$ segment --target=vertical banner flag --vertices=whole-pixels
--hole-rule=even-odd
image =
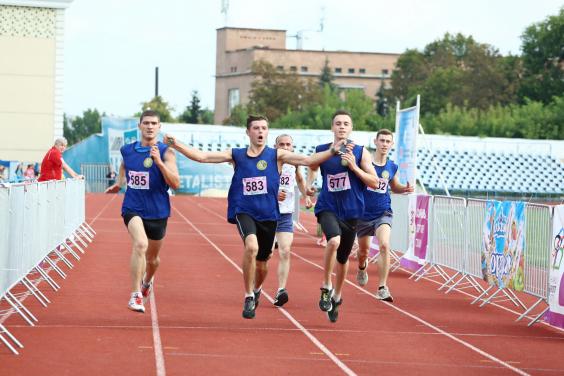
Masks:
[[[402,266],[415,271],[425,264],[428,244],[429,224],[429,208],[430,196],[424,195],[410,195],[409,200],[409,245],[400,262]]]
[[[419,98],[418,96],[417,106],[399,110],[399,101],[396,114],[396,142],[397,148],[395,161],[398,165],[399,180],[402,185],[408,182],[413,186],[415,185],[416,175],[416,157],[417,153],[416,138],[419,127]]]
[[[503,202],[490,200],[486,204],[486,213],[483,230],[482,265],[483,279],[492,285],[502,288],[511,288],[517,291],[524,291],[524,278],[523,255],[525,244],[525,203],[508,201]]]
[[[554,208],[553,225],[553,245],[551,255],[549,282],[549,292],[548,296],[549,310],[546,315],[546,321],[557,327],[564,328],[564,205],[559,205]]]

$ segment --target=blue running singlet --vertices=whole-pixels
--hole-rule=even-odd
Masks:
[[[122,206],[122,215],[126,213],[131,212],[138,214],[142,219],[157,219],[168,218],[170,215],[170,201],[168,191],[169,187],[166,183],[160,169],[154,164],[153,160],[150,156],[150,147],[143,147],[138,140],[137,142],[125,145],[120,149],[123,159],[127,184],[127,188]],[[168,146],[161,142],[156,142],[162,159]]]
[[[364,196],[365,208],[364,213],[361,219],[365,221],[370,221],[378,218],[384,214],[384,212],[392,212],[391,205],[390,188],[389,183],[394,177],[399,167],[391,160],[388,160],[384,166],[379,166],[373,163],[377,175],[379,180],[376,190],[368,187],[364,190]]]
[[[260,155],[253,157],[247,156],[247,148],[232,148],[232,156],[234,163],[234,173],[228,195],[228,209],[227,218],[229,223],[236,223],[235,215],[245,213],[257,221],[277,221],[280,216],[277,198],[278,195],[280,175],[278,169],[276,149],[271,148],[267,146]]]
[[[335,155],[320,165],[322,177],[322,188],[315,206],[315,216],[324,211],[328,211],[334,213],[339,220],[360,219],[364,210],[364,198],[363,191],[365,187],[364,183],[347,167],[341,165],[341,159],[340,155]],[[363,151],[363,146],[355,145],[352,151],[355,156],[357,163],[360,163]],[[323,144],[316,147],[316,152],[322,152],[330,148],[331,144]]]

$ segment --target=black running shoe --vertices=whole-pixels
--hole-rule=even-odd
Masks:
[[[321,298],[320,296],[319,306],[321,310],[326,312],[330,310],[331,310],[332,306],[331,297],[332,293],[332,289],[328,289],[324,287],[320,288],[321,292]]]
[[[254,318],[255,316],[255,308],[256,310],[255,302],[253,297],[246,297],[244,303],[244,308],[242,314],[243,318],[250,319]]]
[[[343,303],[343,299],[342,299],[338,302],[334,302],[336,301],[332,298],[331,297],[332,309],[326,312],[330,321],[334,323],[337,321],[339,312],[338,311],[338,307]]]
[[[259,304],[259,300],[262,290],[260,288],[258,292],[253,291],[254,296],[255,308],[255,309],[257,308]]]
[[[288,302],[289,298],[286,289],[283,289],[278,291],[275,297],[274,302],[273,304],[276,306],[281,307],[286,303]]]

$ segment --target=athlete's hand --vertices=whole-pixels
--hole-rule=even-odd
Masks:
[[[305,199],[305,205],[306,209],[310,209],[314,204],[310,196],[306,196]]]
[[[120,188],[118,184],[114,184],[106,189],[104,193],[115,193],[119,192]]]
[[[312,186],[308,187],[306,187],[306,192],[307,196],[314,196],[315,192],[316,192],[316,188]]]
[[[286,191],[283,190],[279,190],[278,195],[278,201],[284,201],[286,199],[287,195]]]
[[[355,155],[349,151],[346,153],[342,153],[341,156],[341,161],[343,166],[347,166],[350,168],[349,169],[353,170],[357,167]]]
[[[404,188],[404,193],[413,193],[414,191],[414,187],[410,185],[409,180]]]
[[[163,142],[168,145],[172,147],[176,144],[176,138],[173,136],[169,134],[165,134],[163,137]]]
[[[158,146],[154,145],[151,147],[150,154],[150,155],[153,160],[157,166],[159,166],[163,164],[163,162],[161,158],[160,153]]]

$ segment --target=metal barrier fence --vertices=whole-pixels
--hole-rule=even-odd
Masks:
[[[116,171],[116,178],[114,179],[108,178],[108,174],[110,173],[110,165],[105,163],[93,163],[91,164],[81,164],[80,167],[81,174],[85,177],[86,192],[104,192],[106,188],[116,182],[117,176],[118,171]]]
[[[484,290],[477,282],[475,278],[483,279],[482,266],[482,251],[484,246],[483,231],[487,200],[465,199],[455,197],[435,196],[433,200],[430,231],[431,240],[425,266],[412,275],[419,275],[418,279],[433,267],[445,281],[439,289],[450,285],[449,291],[463,281],[481,293],[472,303],[483,299],[481,306],[491,301],[499,292],[507,299],[511,301],[517,306],[521,306],[525,311],[517,320],[524,317],[541,302],[548,300],[548,292],[551,240],[552,218],[552,207],[545,205],[526,203],[525,216],[525,248],[523,256],[524,266],[523,280],[524,284],[523,292],[538,298],[537,302],[528,308],[522,303],[511,288],[498,289],[495,285]],[[440,267],[447,267],[454,271],[454,274],[446,275]],[[545,313],[543,312],[531,321],[529,325],[536,321]],[[496,290],[492,295],[488,294],[491,289]]]
[[[73,267],[70,257],[79,260],[84,247],[91,242],[95,232],[85,221],[85,181],[69,179],[62,181],[53,181],[38,183],[18,184],[0,188],[0,301],[4,300],[9,308],[0,311],[0,339],[14,354],[18,354],[16,347],[24,347],[1,323],[14,312],[32,327],[37,320],[22,302],[31,295],[45,307],[51,301],[39,290],[38,285],[44,281],[55,291],[60,287],[49,274],[53,270],[63,279],[67,275],[58,264],[63,263],[69,269]]]

